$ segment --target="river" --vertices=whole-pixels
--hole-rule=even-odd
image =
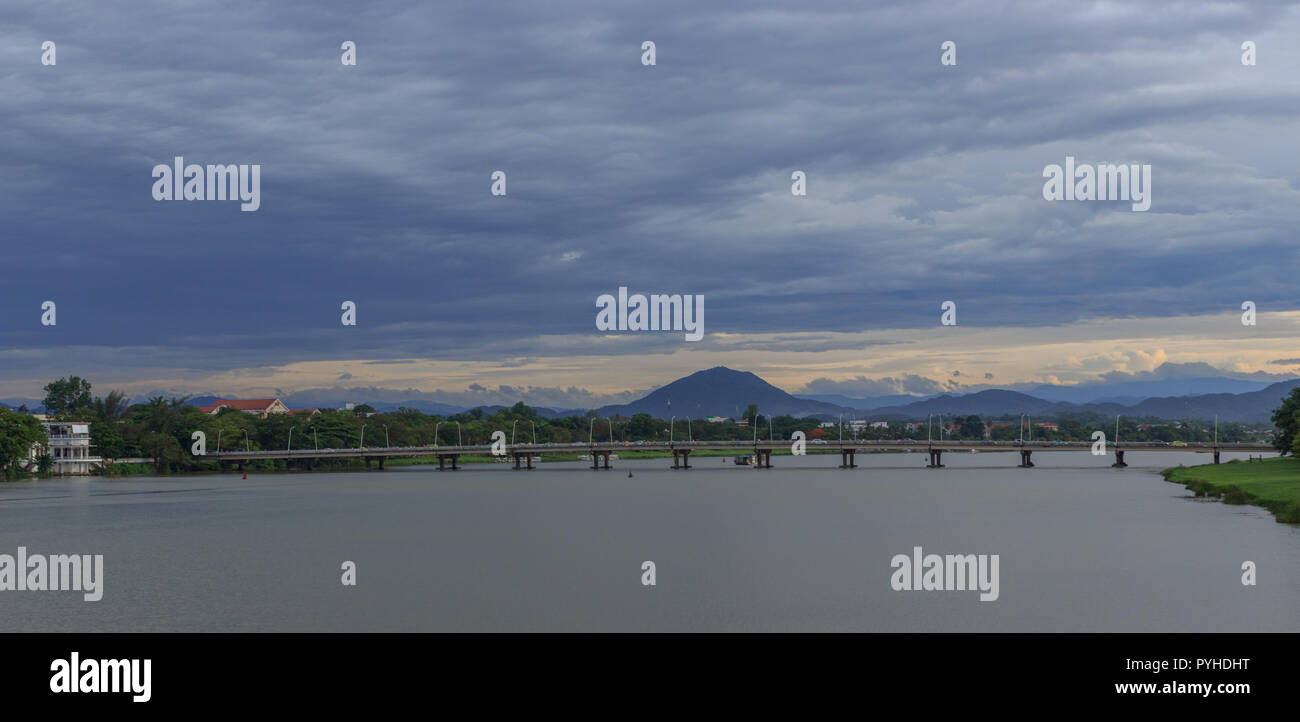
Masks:
[[[945,469],[924,469],[925,454],[859,454],[859,469],[838,470],[839,456],[773,457],[774,469],[757,470],[701,456],[690,471],[671,471],[671,459],[619,460],[612,471],[591,471],[580,462],[547,464],[531,472],[488,463],[440,473],[433,467],[391,467],[384,472],[194,475],[153,478],[76,478],[0,484],[0,554],[104,554],[103,599],[87,603],[78,592],[0,591],[0,631],[567,631],[571,630],[1150,631],[1300,631],[1300,528],[1276,523],[1264,509],[1197,500],[1153,472],[1168,465],[1205,463],[1209,456],[1186,452],[1130,453],[1125,471],[1085,452],[1035,453],[1035,469],[1017,469],[1014,453],[944,454]],[[918,546],[926,553],[999,555],[998,599],[984,602],[976,591],[894,591],[891,559]],[[1258,585],[1241,584],[1243,561],[1255,562]],[[343,561],[356,564],[356,585],[341,584]],[[643,561],[655,562],[655,586],[642,585]]]

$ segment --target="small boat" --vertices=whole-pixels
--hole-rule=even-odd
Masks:
[[[736,465],[747,466],[751,464],[751,458],[748,456],[738,456],[734,458],[734,462]]]

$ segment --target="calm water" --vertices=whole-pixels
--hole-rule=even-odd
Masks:
[[[1085,452],[1035,453],[1036,470],[1016,469],[1014,453],[944,454],[948,469],[926,470],[924,454],[860,455],[858,470],[836,470],[839,456],[775,457],[773,470],[755,470],[701,457],[690,472],[671,472],[669,459],[615,461],[615,470],[595,473],[576,461],[515,473],[505,465],[472,465],[454,474],[418,466],[349,474],[263,474],[110,480],[82,479],[0,484],[0,553],[104,553],[104,600],[88,604],[73,592],[0,592],[0,631],[199,630],[837,630],[1300,631],[1300,529],[1277,523],[1262,509],[1196,501],[1151,471],[1170,465],[1203,463],[1209,457],[1190,453],[1130,453],[1131,468],[1119,472]],[[920,544],[927,553],[1000,554],[1000,599],[981,603],[976,592],[897,592],[890,589],[891,558]],[[1242,561],[1257,563],[1259,586],[1240,584]],[[344,559],[358,564],[358,586],[339,583]],[[642,561],[657,563],[657,586],[641,586]]]

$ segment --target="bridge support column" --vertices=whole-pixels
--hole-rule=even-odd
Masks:
[[[1112,465],[1113,468],[1124,468],[1128,466],[1125,462],[1124,457],[1125,451],[1116,449],[1115,453],[1116,457],[1116,461]]]
[[[681,454],[682,458],[683,469],[688,470],[691,468],[689,461],[690,450],[682,450]]]
[[[371,457],[364,457],[364,461],[366,470],[369,471],[371,468],[371,461],[372,463]]]
[[[1019,468],[1032,468],[1035,466],[1032,460],[1032,450],[1020,450],[1021,459],[1021,463],[1019,464]]]
[[[383,471],[385,468],[385,457],[378,457],[377,462],[378,460],[378,466],[380,471]]]
[[[528,454],[526,457],[526,466],[527,470],[534,470],[533,462],[533,458],[534,458],[532,454]]]
[[[855,459],[856,449],[850,449],[846,450],[842,449],[841,452],[842,462],[839,468],[855,468],[857,467]]]
[[[679,469],[679,455],[678,451],[674,449],[672,452],[673,460],[673,464],[672,469]]]
[[[1220,464],[1220,452],[1217,448],[1213,453],[1214,464]]]
[[[942,450],[933,450],[929,450],[930,462],[927,466],[927,468],[944,468],[942,461]]]
[[[229,462],[220,460],[218,461],[220,473],[224,473],[228,470]]]
[[[760,459],[762,463],[763,468],[773,468],[771,462],[771,449],[762,450]]]
[[[516,452],[513,456],[513,470],[520,470],[521,467],[520,462],[520,455]]]
[[[237,464],[237,472],[244,472],[246,469],[246,463],[243,461],[239,461]]]

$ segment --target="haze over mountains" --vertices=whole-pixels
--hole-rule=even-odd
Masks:
[[[987,389],[965,394],[896,395],[856,398],[840,394],[790,394],[752,373],[719,366],[682,377],[629,403],[600,406],[595,412],[601,416],[648,414],[660,418],[740,417],[751,403],[764,415],[814,416],[827,420],[846,417],[898,420],[924,419],[928,414],[1001,416],[1025,413],[1044,419],[1072,413],[1094,412],[1104,414],[1175,419],[1219,417],[1223,422],[1270,422],[1273,409],[1300,383],[1300,378],[1273,383],[1219,377],[1188,375],[1183,378],[1159,378],[1077,386],[1033,385],[1033,393],[1004,389]],[[490,414],[502,406],[496,405],[471,407],[437,401],[434,394],[396,392],[390,389],[311,389],[281,397],[290,408],[341,408],[347,403],[367,403],[382,412],[406,407],[433,414],[448,415],[479,408]],[[533,406],[542,417],[585,415],[587,409],[559,409]],[[32,410],[39,410],[40,401],[29,399],[3,399],[0,404],[13,408],[25,403]],[[233,396],[206,394],[190,398],[197,406]],[[1136,393],[1151,390],[1174,392],[1140,396]],[[399,401],[378,401],[383,396],[391,398],[413,397]],[[161,391],[134,398],[139,403]]]

